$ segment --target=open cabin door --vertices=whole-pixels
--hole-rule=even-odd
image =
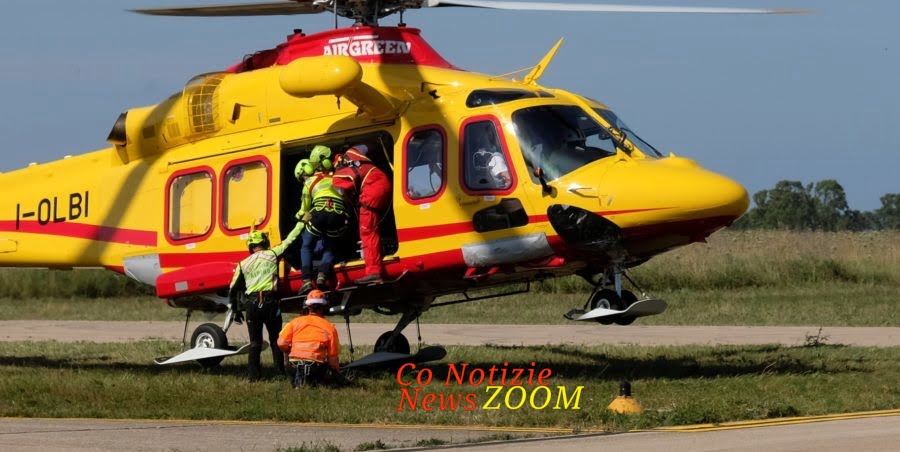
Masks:
[[[281,155],[280,220],[280,230],[283,238],[295,227],[297,220],[295,216],[301,206],[302,185],[294,176],[294,168],[301,159],[309,158],[312,149],[317,145],[328,146],[332,151],[332,156],[344,152],[351,147],[364,144],[368,149],[366,156],[393,181],[393,150],[394,140],[386,130],[362,134],[356,134],[325,137],[319,140],[285,144]],[[351,210],[350,215],[352,222],[342,243],[346,244],[346,248],[336,251],[335,264],[343,263],[345,269],[364,266],[360,244],[357,207],[349,202]],[[398,247],[397,232],[393,204],[390,204],[379,226],[382,254],[386,257],[396,254]],[[294,269],[300,269],[299,243],[295,242],[285,255],[286,262]],[[318,255],[315,255],[314,265],[318,264]]]

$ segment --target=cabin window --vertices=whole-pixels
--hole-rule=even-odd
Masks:
[[[465,187],[472,191],[507,191],[513,186],[513,173],[510,167],[510,163],[504,151],[494,122],[489,120],[466,123],[463,132],[463,167]]]
[[[265,223],[269,216],[271,175],[269,166],[266,162],[258,160],[240,162],[226,167],[222,175],[221,227],[226,232],[242,232],[249,229],[253,225],[261,225]]]
[[[167,223],[168,237],[172,240],[183,240],[205,236],[211,232],[214,202],[213,197],[214,177],[211,171],[201,170],[175,175],[170,181],[168,189]]]
[[[444,189],[446,177],[446,141],[443,132],[436,128],[415,130],[411,133],[407,141],[404,155],[406,171],[404,194],[413,205],[423,203],[437,198]]]

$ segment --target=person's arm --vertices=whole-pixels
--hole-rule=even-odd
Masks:
[[[293,325],[290,321],[281,331],[277,340],[277,344],[280,350],[286,354],[289,354],[292,344],[293,329]]]
[[[332,336],[329,347],[328,356],[328,363],[335,371],[339,371],[339,358],[340,350],[339,337],[335,327],[332,324],[331,330]]]
[[[241,310],[241,297],[246,288],[245,279],[241,269],[240,263],[238,263],[234,272],[234,275],[230,285],[228,297],[229,299],[229,308],[234,314],[234,320],[238,322],[243,322],[243,316]]]
[[[230,289],[234,289],[239,284],[243,285],[243,276],[240,263],[238,263],[234,271],[232,280],[229,287]]]
[[[294,228],[288,235],[283,242],[271,249],[277,257],[281,256],[284,252],[297,238],[303,232],[304,222],[297,222]]]
[[[498,186],[497,188],[509,188],[511,184],[511,178],[508,167],[504,155],[496,151],[493,155],[489,163],[490,172]]]
[[[300,209],[295,216],[297,220],[303,220],[307,213],[309,213],[311,203],[310,184],[311,179],[308,179],[304,182],[301,197],[301,205]]]

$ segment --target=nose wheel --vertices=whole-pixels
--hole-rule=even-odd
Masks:
[[[625,274],[624,270],[618,267],[607,268],[602,274],[585,272],[579,274],[595,287],[582,308],[572,309],[563,316],[570,320],[584,321],[592,320],[604,325],[616,324],[621,325],[630,325],[639,317],[659,314],[665,311],[667,304],[662,300],[649,298],[641,291],[643,299],[639,299],[632,291],[623,289],[623,278],[627,279],[636,289],[641,290],[639,286]]]
[[[215,324],[211,323],[206,323],[197,327],[191,337],[191,348],[228,349],[228,343],[226,334],[222,328]],[[204,367],[213,367],[219,364],[224,358],[224,356],[219,356],[210,358],[198,359],[197,362]]]
[[[637,297],[629,290],[622,290],[621,298],[614,290],[608,289],[601,289],[593,292],[589,298],[587,305],[591,310],[602,308],[617,311],[624,311],[630,306],[637,301]],[[597,322],[604,325],[609,325],[615,323],[621,325],[629,325],[634,322],[636,317],[632,316],[607,316],[595,318]]]
[[[408,340],[402,333],[398,333],[391,339],[395,332],[392,331],[387,331],[378,337],[373,348],[375,352],[386,352],[408,354],[410,353],[410,345]]]

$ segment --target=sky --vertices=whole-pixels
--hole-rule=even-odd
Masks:
[[[900,192],[900,0],[677,0],[634,1],[618,0],[611,3],[693,6],[812,9],[808,15],[697,15],[529,12],[483,10],[468,8],[433,8],[410,11],[403,17],[408,26],[420,28],[425,39],[451,63],[464,69],[491,74],[505,73],[535,65],[560,37],[566,40],[540,81],[544,86],[569,90],[606,103],[639,135],[658,149],[697,160],[703,166],[739,181],[753,194],[782,180],[815,181],[835,178],[845,189],[851,209],[876,210],[883,194]],[[334,18],[328,14],[237,18],[174,18],[137,15],[127,9],[229,2],[176,0],[30,0],[4,3],[0,31],[0,172],[106,147],[105,139],[118,115],[129,108],[154,104],[177,91],[195,74],[225,69],[249,53],[278,45],[295,27],[310,33],[334,27]],[[380,25],[396,25],[398,15],[383,19]],[[350,26],[350,20],[339,19],[340,26]]]

